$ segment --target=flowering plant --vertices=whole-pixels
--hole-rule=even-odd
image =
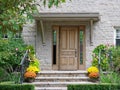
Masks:
[[[89,78],[96,79],[99,77],[99,71],[97,67],[93,66],[92,66],[87,69]]]
[[[89,77],[92,78],[96,78],[96,80],[99,76],[99,73],[95,72],[93,72],[89,74]]]
[[[31,66],[36,66],[37,68],[41,68],[39,67],[40,65],[39,61],[34,55],[33,60],[31,60],[30,65]]]
[[[39,71],[39,69],[35,66],[29,66],[26,71],[28,71],[38,73]]]
[[[25,78],[35,78],[36,77],[36,73],[31,71],[27,71],[24,75]]]
[[[97,74],[99,72],[98,68],[94,66],[92,66],[87,69],[88,73],[96,72]]]

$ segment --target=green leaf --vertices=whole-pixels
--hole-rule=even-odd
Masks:
[[[0,29],[2,29],[2,26],[0,26]]]
[[[63,4],[66,0],[62,0]]]
[[[52,6],[54,2],[54,0],[49,0],[48,6],[49,8],[52,7]]]
[[[54,5],[58,6],[59,1],[57,0],[55,0],[54,3]]]
[[[8,21],[3,21],[3,25],[4,25],[8,24]]]
[[[46,0],[43,1],[44,7],[46,4]]]

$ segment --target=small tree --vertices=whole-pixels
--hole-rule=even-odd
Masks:
[[[5,33],[9,31],[15,32],[15,33],[19,31],[20,30],[22,30],[23,24],[24,24],[28,21],[26,20],[30,20],[32,19],[32,15],[33,13],[37,13],[37,6],[36,8],[37,4],[39,7],[39,3],[36,2],[36,0],[0,0],[0,32],[4,32]],[[44,3],[45,6],[48,2],[48,6],[50,7],[54,5],[57,6],[58,6],[59,3],[64,2],[66,1],[64,0],[39,0],[40,3],[40,1]]]

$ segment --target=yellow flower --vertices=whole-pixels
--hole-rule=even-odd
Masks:
[[[97,74],[99,72],[98,68],[94,66],[92,66],[87,69],[88,73],[96,72]]]
[[[29,71],[38,73],[39,71],[39,69],[35,66],[29,66],[26,71]]]

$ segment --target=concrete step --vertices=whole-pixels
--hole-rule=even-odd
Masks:
[[[90,80],[88,76],[87,75],[87,71],[42,71],[38,73],[36,79],[35,78],[35,82],[31,83],[34,84],[36,86],[35,90],[67,90],[67,85],[72,84],[94,84],[94,82],[90,82]]]
[[[31,83],[33,84],[37,87],[67,87],[67,85],[72,84],[95,84],[92,82],[35,82]]]
[[[67,90],[67,87],[35,87],[35,90]]]
[[[82,81],[80,82],[85,81],[89,81],[89,77],[36,77],[35,82],[79,82]]]
[[[87,75],[87,71],[42,71],[40,72],[39,72],[37,76],[40,77],[38,76],[43,77],[83,77]]]

